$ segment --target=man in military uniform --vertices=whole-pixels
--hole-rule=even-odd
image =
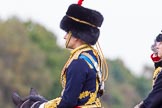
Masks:
[[[103,20],[103,16],[97,11],[86,8],[82,6],[81,7],[82,1],[83,0],[79,0],[78,4],[74,4],[70,5],[66,13],[66,14],[61,21],[60,26],[66,33],[65,37],[64,38],[66,41],[66,48],[72,49],[71,54],[61,73],[61,79],[63,88],[62,95],[59,97],[55,99],[47,101],[39,101],[42,99],[36,99],[40,97],[33,97],[35,96],[29,97],[29,99],[32,104],[32,108],[99,108],[101,107],[100,96],[102,95],[104,87],[104,80],[107,78],[104,76],[108,74],[103,71],[106,70],[107,72],[107,66],[105,62],[103,60],[103,56],[100,49],[98,50],[97,50],[91,46],[95,45],[99,37],[100,32],[99,27],[101,27]]]
[[[155,42],[151,49],[153,50],[153,54],[151,54],[151,58],[154,63],[155,69],[154,73],[153,74],[152,89],[148,96],[139,104],[134,107],[135,108],[162,108],[162,33],[160,33],[156,38]]]

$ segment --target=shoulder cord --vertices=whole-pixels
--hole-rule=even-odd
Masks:
[[[102,51],[100,46],[98,41],[96,44],[97,51],[98,51],[101,58],[101,64],[102,76],[102,80],[103,82],[107,80],[108,78],[108,65]]]
[[[100,68],[98,64],[100,61],[96,62],[98,61],[94,59],[89,53],[84,52],[80,54],[83,55],[89,59],[90,59],[91,64],[90,62],[91,65],[93,65],[89,67],[93,67],[97,72],[97,75],[99,79],[100,84],[102,81],[102,73]],[[84,60],[88,63],[89,63],[86,59]]]

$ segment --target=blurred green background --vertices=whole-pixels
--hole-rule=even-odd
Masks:
[[[11,93],[14,91],[18,92],[22,97],[28,95],[30,88],[32,87],[38,90],[39,93],[48,99],[53,99],[60,96],[61,90],[62,89],[60,81],[60,74],[63,67],[69,55],[69,50],[66,49],[57,45],[57,39],[55,34],[48,30],[42,25],[34,22],[30,20],[25,22],[16,17],[12,17],[5,20],[0,20],[0,108],[14,108],[11,97]],[[104,107],[107,108],[131,108],[145,98],[151,89],[151,83],[152,77],[153,67],[145,66],[143,68],[143,74],[140,76],[136,76],[131,73],[134,73],[130,71],[120,58],[113,60],[111,58],[107,58],[107,62],[109,67],[109,78],[105,84],[105,93],[101,99]]]

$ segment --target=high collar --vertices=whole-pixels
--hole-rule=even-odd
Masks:
[[[71,55],[72,55],[79,50],[89,47],[91,47],[91,46],[87,44],[84,44],[76,48],[71,51]]]

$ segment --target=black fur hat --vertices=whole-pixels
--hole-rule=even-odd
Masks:
[[[67,32],[71,31],[73,36],[82,40],[89,44],[94,45],[97,41],[99,37],[100,31],[98,27],[101,27],[103,20],[104,19],[102,15],[97,11],[90,9],[84,7],[77,4],[73,4],[71,5],[70,5],[66,13],[66,14],[61,21],[60,26],[60,28]]]
[[[156,38],[157,43],[158,42],[162,42],[162,30],[161,32]]]

